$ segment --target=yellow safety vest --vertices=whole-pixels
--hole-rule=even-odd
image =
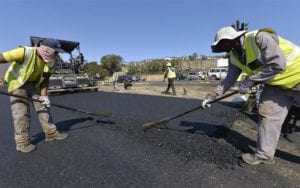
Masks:
[[[35,64],[35,60],[37,57],[36,48],[34,47],[24,47],[25,49],[24,59],[23,62],[15,62],[17,61],[12,62],[5,75],[5,80],[8,84],[8,92],[11,92],[19,88],[23,85],[25,84],[25,83],[34,71]],[[43,82],[44,78],[42,73],[36,83],[36,88],[39,89],[40,84]],[[44,72],[51,72],[49,67],[45,65],[44,69]]]
[[[300,47],[292,43],[291,42],[280,37],[279,37],[279,46],[285,56],[287,61],[287,65],[285,71],[281,73],[276,75],[273,79],[265,84],[271,85],[278,86],[285,89],[290,89],[294,87],[300,83]],[[249,32],[245,34],[245,45],[246,61],[243,65],[238,58],[234,56],[232,52],[230,52],[230,62],[238,67],[243,71],[249,75],[253,75],[260,71],[265,66],[260,62],[258,61],[258,57],[260,57],[260,51],[256,43],[255,37],[259,31],[263,31],[271,33],[275,33],[275,31],[268,28],[257,30],[258,31]]]
[[[167,78],[176,78],[176,75],[175,70],[171,70],[173,69],[168,67],[168,71]]]

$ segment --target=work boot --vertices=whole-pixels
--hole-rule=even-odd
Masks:
[[[170,95],[171,93],[167,91],[162,91],[161,94]]]
[[[36,149],[36,146],[29,143],[27,144],[17,144],[16,146],[16,150],[21,152],[26,153],[30,152]]]
[[[47,141],[60,140],[66,139],[68,136],[68,134],[66,133],[61,133],[58,131],[53,132],[55,133],[49,134],[45,134],[46,139],[45,137],[46,142]]]
[[[242,160],[246,163],[251,165],[266,164],[273,164],[275,163],[274,159],[263,159],[261,158],[255,154],[245,153],[246,154],[242,154]]]

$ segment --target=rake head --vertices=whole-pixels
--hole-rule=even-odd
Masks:
[[[112,113],[110,112],[95,112],[93,113],[97,116],[104,117],[111,117]]]
[[[146,131],[153,128],[161,128],[165,127],[168,122],[169,122],[170,118],[166,118],[162,119],[158,121],[154,122],[150,122],[143,125],[143,130]]]

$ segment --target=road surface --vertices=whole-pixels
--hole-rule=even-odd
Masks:
[[[280,150],[276,158],[276,164],[269,166],[264,165],[254,166],[248,166],[241,162],[240,157],[242,152],[251,151],[248,145],[255,146],[255,141],[233,129],[233,125],[238,126],[237,122],[243,122],[250,130],[255,125],[254,121],[246,115],[239,112],[238,108],[227,102],[219,103],[208,109],[194,112],[170,122],[166,129],[154,129],[143,133],[142,124],[180,113],[199,105],[199,100],[181,98],[105,92],[92,92],[90,93],[76,93],[50,97],[52,102],[92,112],[103,111],[111,111],[114,116],[107,118],[96,118],[53,107],[51,109],[54,121],[60,130],[68,133],[69,137],[65,140],[50,142],[45,142],[45,138],[34,111],[31,109],[31,142],[37,146],[37,150],[31,153],[25,154],[16,151],[13,136],[13,128],[9,105],[9,97],[0,95],[0,123],[1,127],[0,136],[0,187],[73,187],[197,187],[299,187],[300,183],[299,174],[300,156]]]

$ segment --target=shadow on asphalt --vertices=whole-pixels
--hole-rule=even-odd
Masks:
[[[235,147],[237,149],[244,153],[253,153],[256,152],[252,149],[255,148],[256,148],[256,142],[235,131],[233,130],[228,129],[228,131],[221,137],[228,143]],[[300,164],[300,157],[290,153],[277,149],[275,155],[277,157],[286,161],[294,163]]]
[[[210,137],[218,138],[224,134],[225,132],[229,130],[229,129],[221,125],[217,126],[213,124],[212,124],[197,122],[181,121],[179,126],[185,127],[189,127],[191,129],[186,129],[191,133],[204,134]]]
[[[180,126],[184,127],[188,127],[189,129],[182,130],[192,133],[199,134],[204,134],[210,137],[217,138],[223,138],[226,142],[230,144],[238,150],[244,153],[254,153],[255,151],[256,146],[256,142],[235,131],[223,126],[216,126],[212,124],[208,124],[204,123],[196,122],[181,121]],[[300,164],[300,157],[290,153],[277,149],[276,152],[275,156],[281,159],[294,163]],[[167,128],[170,129],[172,128]]]
[[[226,141],[232,145],[237,149],[243,152],[247,152],[252,153],[256,152],[251,148],[256,148],[256,142],[235,131],[229,129],[223,137]],[[284,160],[294,163],[300,164],[300,157],[290,153],[277,149],[275,155],[277,157]],[[239,110],[240,112],[244,114],[253,121],[256,122],[258,121],[258,114],[256,110],[252,113],[246,113],[241,110]],[[223,105],[235,108],[241,108],[242,106],[241,104],[237,104],[229,102],[222,102]],[[294,132],[300,132],[300,127],[298,127],[294,125]],[[290,123],[291,119],[291,117],[287,117],[285,121],[286,124]],[[292,143],[294,143],[292,139],[291,141],[287,135],[283,137],[288,141]],[[283,127],[284,129],[284,124]]]
[[[85,117],[87,118],[83,118],[71,119],[55,123],[56,126],[58,131],[63,132],[67,132],[71,130],[75,130],[89,128],[89,127],[98,126],[101,124],[115,124],[115,122],[111,121],[96,120],[95,123],[91,124],[91,125],[74,128],[71,129],[71,127],[79,123],[82,123],[86,121],[92,121],[95,119],[92,117]],[[31,143],[35,145],[45,139],[45,136],[43,132],[41,132],[31,137],[33,138],[31,142]]]
[[[275,156],[284,160],[295,163],[300,164],[300,157],[283,151],[277,149],[276,152]]]

